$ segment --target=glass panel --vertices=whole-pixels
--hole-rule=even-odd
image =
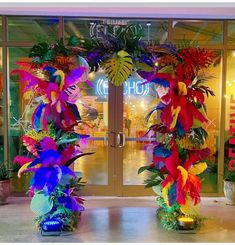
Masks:
[[[123,125],[126,138],[126,144],[124,148],[123,171],[123,185],[141,185],[148,176],[146,171],[138,175],[137,174],[139,167],[146,165],[150,165],[152,160],[152,151],[150,142],[147,137],[139,139],[147,132],[147,127],[145,123],[145,118],[149,109],[155,106],[159,102],[155,91],[153,85],[145,85],[146,87],[141,86],[142,79],[137,76],[132,76],[124,87],[124,120]],[[206,102],[209,123],[206,127],[209,135],[206,142],[212,153],[212,155],[207,161],[209,167],[207,173],[201,175],[202,180],[202,192],[206,192],[217,193],[217,177],[219,134],[220,101],[221,68],[220,55],[216,65],[206,70],[206,74],[213,76],[205,85],[209,86],[217,96],[206,98]]]
[[[18,76],[10,76],[10,102],[9,100],[10,106],[10,147],[10,161],[12,162],[16,155],[22,155],[23,151],[21,141],[20,143],[20,138],[23,133],[22,126],[24,127],[30,124],[30,120],[32,113],[32,108],[27,107],[27,102],[23,97],[23,88],[24,90],[23,83],[19,82]],[[9,59],[9,71],[19,68],[16,63],[18,61],[28,61],[27,55],[29,54],[30,48],[13,47],[8,49]],[[24,115],[24,117],[21,116]]]
[[[235,21],[229,21],[228,24],[228,32],[227,43],[232,45],[233,44],[234,46],[235,42]]]
[[[137,175],[138,168],[145,165],[151,164],[151,153],[146,155],[146,151],[148,148],[151,152],[151,147],[150,142],[148,138],[142,139],[138,139],[146,133],[147,129],[145,122],[146,111],[147,111],[158,103],[158,99],[156,97],[156,92],[154,92],[154,86],[149,84],[141,85],[143,79],[136,74],[130,77],[124,84],[124,104],[123,125],[124,131],[126,138],[126,143],[124,147],[123,170],[123,185],[141,185],[148,176],[147,171]]]
[[[168,21],[162,21],[154,20],[150,21],[144,20],[138,21],[140,20],[117,19],[85,19],[69,18],[65,18],[64,23],[64,33],[66,41],[71,35],[75,35],[81,38],[99,37],[101,30],[105,31],[105,24],[113,25],[114,29],[120,26],[125,26],[133,24],[139,25],[143,28],[144,34],[144,40],[149,41],[155,41],[158,43],[164,43],[167,41]]]
[[[189,43],[192,45],[209,45],[222,44],[223,42],[223,23],[221,20],[220,22],[216,21],[180,21],[176,20],[174,21],[173,22],[173,42],[176,44],[185,43]]]
[[[3,137],[4,132],[3,121],[3,81],[2,64],[2,49],[0,46],[0,162],[1,164],[4,160],[4,146]]]
[[[105,143],[106,132],[108,131],[108,82],[104,74],[100,70],[96,73],[90,73],[88,79],[93,82],[94,87],[89,87],[87,84],[83,83],[78,84],[82,92],[82,97],[77,103],[78,108],[80,112],[82,120],[85,123],[79,125],[76,129],[76,132],[90,135],[90,138],[86,139],[81,142],[81,147],[84,152],[95,152],[95,154],[78,159],[74,167],[76,171],[81,171],[83,175],[84,179],[88,184],[99,185],[108,185],[108,148]]]
[[[58,25],[59,21],[58,18],[54,18],[26,17],[9,17],[7,18],[8,36],[8,40],[13,41],[34,41],[38,42],[47,40],[48,41],[52,41],[58,39]]]
[[[215,65],[205,70],[207,75],[212,77],[207,80],[205,85],[209,87],[215,94],[215,96],[210,96],[205,99],[205,103],[207,111],[207,114],[209,121],[205,128],[208,132],[208,136],[206,142],[207,146],[209,147],[212,154],[207,160],[208,170],[201,174],[202,183],[201,181],[202,187],[201,192],[206,193],[216,193],[217,191],[218,164],[218,157],[220,148],[219,144],[220,140],[219,136],[220,128],[220,111],[221,89],[220,91],[222,80],[222,71],[221,52],[217,50],[218,54],[218,57]]]
[[[2,42],[2,17],[0,15],[0,39]]]
[[[231,168],[234,168],[234,164],[233,164],[235,156],[234,156],[233,152],[235,152],[234,147],[234,131],[235,125],[234,127],[235,103],[235,72],[234,68],[235,64],[235,50],[233,50],[228,52],[227,61],[227,67],[226,88],[226,94],[224,95],[226,99],[226,104],[225,125],[225,144],[224,161],[225,177],[226,179],[231,181],[235,181],[235,173]],[[230,167],[229,169],[228,166],[230,166]]]

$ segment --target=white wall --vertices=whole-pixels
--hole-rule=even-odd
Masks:
[[[156,18],[185,18],[224,19],[235,19],[235,3],[214,3],[216,2],[208,3],[137,3],[97,3],[99,2],[91,3],[77,3],[73,2],[67,3],[45,3],[0,3],[0,15],[43,15],[62,16],[66,16],[105,17],[133,17]]]

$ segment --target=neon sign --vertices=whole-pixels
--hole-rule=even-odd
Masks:
[[[109,24],[109,28],[111,25],[113,29],[113,33],[115,34],[117,29],[118,30],[121,26],[121,28],[125,28],[128,24],[128,22],[127,20],[115,19],[111,19],[97,23],[95,22],[90,22],[90,27],[89,31],[91,39],[92,38],[102,38],[103,36],[103,34],[107,34],[107,29]],[[138,28],[142,28],[141,24],[138,24]]]
[[[124,83],[123,94],[126,95],[135,95],[144,96],[148,95],[149,91],[149,84],[145,84],[143,85],[144,80],[140,78],[132,76],[125,82]],[[100,76],[102,77],[98,77],[95,82],[96,84],[96,94],[100,96],[107,96],[108,94],[108,81],[106,77],[104,76]]]
[[[235,131],[235,127],[233,127],[235,122],[235,112],[231,113],[231,112],[235,110],[235,99],[232,94],[230,98],[230,110],[231,110],[230,114],[229,127],[230,125],[229,132],[229,137],[230,135],[229,142],[229,147],[228,156],[230,159],[229,164],[228,162],[228,167],[229,171],[235,171],[235,152],[233,152],[233,148],[235,144],[235,139],[234,135]]]

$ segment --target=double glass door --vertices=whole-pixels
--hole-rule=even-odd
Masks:
[[[142,85],[143,81],[137,74],[133,74],[123,86],[116,87],[108,82],[103,72],[89,73],[89,78],[93,83],[94,87],[82,87],[83,94],[81,100],[77,104],[81,112],[84,123],[75,129],[80,133],[88,133],[90,137],[81,141],[80,145],[84,152],[94,152],[94,154],[86,156],[77,160],[74,167],[75,171],[82,172],[83,180],[87,183],[82,194],[87,195],[102,195],[125,196],[140,196],[153,195],[152,189],[144,189],[144,180],[147,176],[146,173],[137,174],[139,167],[151,163],[151,153],[147,153],[151,151],[151,136],[144,136],[147,130],[147,126],[145,119],[149,108],[157,103],[156,94],[153,89],[146,85]]]

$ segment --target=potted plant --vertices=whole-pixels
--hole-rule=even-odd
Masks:
[[[12,173],[11,183],[11,189],[13,193],[26,193],[28,191],[30,183],[30,178],[31,180],[32,174],[30,172],[21,174],[23,175],[19,179],[17,175],[18,173],[18,172],[21,167],[19,164],[16,163],[12,165],[12,170],[11,168]]]
[[[1,163],[0,166],[0,205],[5,204],[7,200],[7,199],[10,195],[11,191],[10,179],[9,172],[7,169],[6,165],[3,163]]]
[[[228,159],[225,159],[224,170],[224,194],[226,198],[227,199],[226,204],[231,205],[235,205],[235,171],[230,171],[228,168]]]
[[[224,194],[227,200],[226,203],[229,205],[235,205],[235,171],[231,171],[228,166],[229,166],[229,161],[232,160],[228,157],[229,155],[229,138],[230,138],[227,133],[226,137],[225,146],[224,144],[225,149],[224,160]]]

